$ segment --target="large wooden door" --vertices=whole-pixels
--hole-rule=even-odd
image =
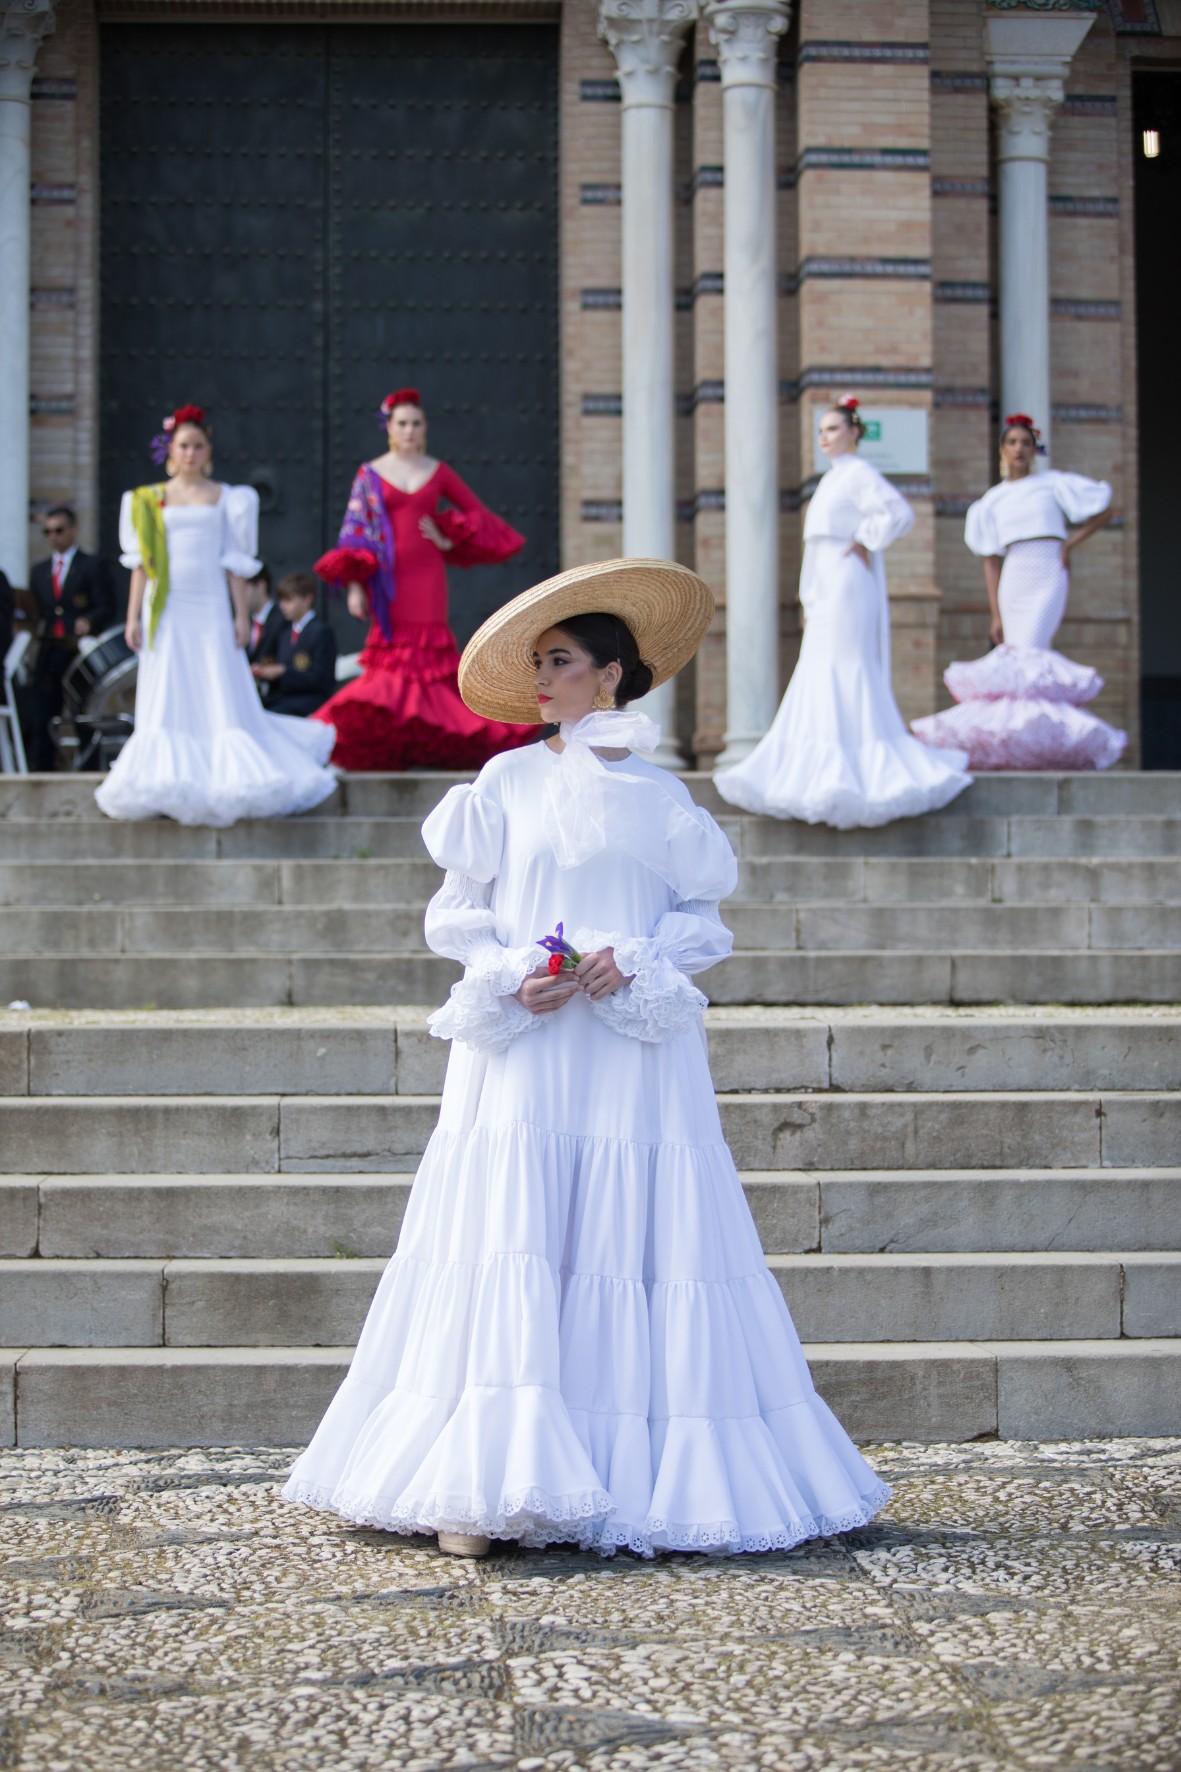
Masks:
[[[552,26],[379,26],[105,26],[102,38],[101,190],[101,438],[104,547],[114,551],[119,492],[152,473],[145,446],[162,413],[183,400],[206,405],[214,421],[217,472],[258,485],[263,505],[263,552],[278,572],[307,567],[333,540],[355,465],[384,446],[374,410],[391,385],[417,384],[429,409],[432,451],[448,459],[479,495],[529,537],[525,555],[503,567],[452,576],[452,616],[461,640],[494,606],[558,565],[557,40]]]

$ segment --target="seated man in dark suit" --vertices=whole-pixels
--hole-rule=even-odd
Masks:
[[[15,596],[7,576],[0,570],[0,672],[13,636],[13,628],[15,613]],[[0,683],[0,700],[3,696],[3,687]]]
[[[57,506],[47,513],[43,531],[52,548],[51,556],[32,565],[29,584],[37,606],[36,638],[39,644],[31,682],[19,691],[20,716],[30,771],[51,771],[56,758],[49,725],[62,706],[62,679],[77,653],[77,640],[88,635],[98,635],[115,621],[116,605],[111,571],[108,563],[77,548],[77,518],[69,507]]]
[[[251,626],[250,638],[246,649],[248,661],[252,666],[257,663],[274,663],[277,658],[278,640],[288,626],[273,592],[270,569],[264,564],[258,574],[247,582],[247,589]],[[257,680],[260,693],[265,703],[271,686],[265,680]]]
[[[275,663],[257,663],[251,667],[256,680],[271,684],[266,703],[267,711],[303,717],[315,711],[335,690],[336,639],[329,625],[314,613],[319,581],[311,574],[291,574],[279,582],[277,599],[287,625],[279,639]]]

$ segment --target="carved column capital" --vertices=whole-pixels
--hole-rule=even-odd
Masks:
[[[14,99],[20,102],[28,102],[38,52],[42,39],[55,29],[54,0],[0,0],[0,99]]]
[[[709,23],[710,39],[717,49],[723,88],[750,86],[775,87],[778,40],[787,30],[790,20],[790,0],[708,0],[704,10]]]
[[[599,36],[610,46],[616,61],[623,107],[646,106],[673,108],[678,64],[685,35],[698,17],[697,0],[598,0]]]
[[[986,16],[984,34],[991,97],[999,115],[998,159],[1013,159],[1048,160],[1052,114],[1061,103],[1072,57],[1093,24],[1093,14],[1064,13],[1054,16],[1033,13]]]

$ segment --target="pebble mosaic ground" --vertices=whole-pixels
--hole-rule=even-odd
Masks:
[[[774,1772],[1057,1772],[1177,1772],[1181,1754],[1181,1440],[878,1447],[869,1454],[896,1491],[881,1518],[864,1532],[782,1553],[725,1562],[681,1556],[652,1562],[502,1547],[484,1564],[442,1558],[433,1540],[395,1538],[282,1504],[276,1487],[290,1456],[278,1451],[0,1451],[0,1769],[27,1772],[322,1772],[377,1768],[406,1772],[764,1768]]]

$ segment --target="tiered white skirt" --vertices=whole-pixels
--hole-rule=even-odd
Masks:
[[[816,1392],[781,1293],[767,1266],[729,1151],[720,1138],[704,1145],[564,1134],[526,1120],[435,1130],[418,1175],[397,1252],[384,1273],[348,1375],[283,1493],[351,1520],[399,1532],[457,1530],[541,1545],[559,1540],[601,1550],[745,1552],[778,1548],[866,1524],[889,1495]],[[708,1081],[699,1035],[689,1033]],[[620,1048],[638,1044],[606,1034]]]

